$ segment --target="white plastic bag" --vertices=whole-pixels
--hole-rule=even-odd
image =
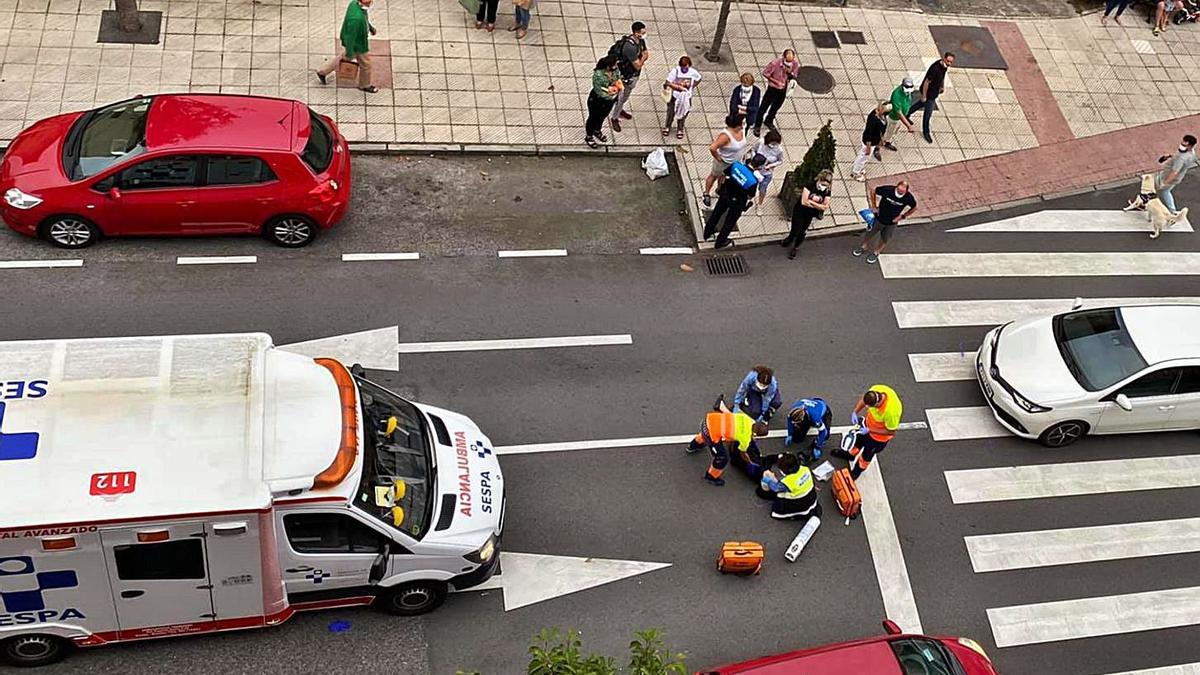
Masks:
[[[647,176],[652,180],[669,175],[669,171],[664,149],[660,147],[655,149],[648,154],[641,166],[645,171]]]

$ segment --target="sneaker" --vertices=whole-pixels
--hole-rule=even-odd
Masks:
[[[702,202],[705,208],[712,208],[712,198],[710,194],[704,194],[702,197]]]
[[[733,247],[735,245],[734,241],[731,239],[724,242],[715,244],[714,246],[714,250],[717,250],[729,247]]]
[[[898,151],[898,149],[895,145],[890,142],[886,142],[882,146],[891,151]]]
[[[853,456],[847,451],[843,450],[839,447],[832,450],[829,453],[831,456],[848,461],[852,459]]]
[[[622,131],[620,122],[618,118],[611,118],[610,121],[610,125],[613,131],[618,133]]]
[[[865,182],[865,171],[864,173],[852,174],[851,173],[851,177],[855,180],[859,182]]]
[[[689,445],[685,447],[685,453],[690,455],[695,454],[701,450],[704,446],[697,446],[693,447],[693,444],[689,443]]]
[[[877,264],[878,260],[878,253],[869,253],[866,258],[866,264]]]
[[[721,478],[715,478],[706,473],[703,477],[707,481],[714,486],[720,487],[724,485],[725,481]]]
[[[633,115],[623,110],[619,114],[620,118],[628,120],[633,120]]]
[[[873,157],[878,161],[882,161],[882,159],[879,146],[875,146],[873,150]]]
[[[864,247],[856,246],[852,251],[852,255],[856,257],[862,256],[865,251]]]

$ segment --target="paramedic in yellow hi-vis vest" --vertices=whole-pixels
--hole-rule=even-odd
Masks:
[[[724,485],[722,474],[729,462],[731,453],[744,453],[743,457],[749,457],[751,462],[758,462],[758,448],[754,443],[754,438],[765,436],[768,432],[768,424],[761,422],[755,422],[753,418],[741,412],[730,412],[726,406],[722,397],[714,407],[714,411],[707,414],[702,424],[700,431],[688,445],[687,452],[692,455],[707,446],[713,457],[709,468],[703,478],[716,486]]]
[[[855,407],[851,417],[852,423],[857,425],[861,422],[863,427],[857,436],[852,451],[848,453],[840,449],[833,452],[833,455],[849,460],[851,477],[857,479],[868,467],[875,456],[884,450],[899,428],[902,412],[902,405],[900,399],[894,390],[886,385],[876,384],[869,388]]]
[[[761,498],[773,500],[771,516],[777,519],[798,519],[821,515],[821,507],[818,502],[817,491],[812,472],[794,454],[785,453],[778,456],[773,466],[763,472],[756,494]]]

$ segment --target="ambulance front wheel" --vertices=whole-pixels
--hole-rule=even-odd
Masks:
[[[384,609],[391,613],[406,616],[425,614],[439,607],[445,600],[448,590],[445,582],[431,581],[419,581],[400,585],[387,590],[382,597]]]
[[[59,661],[64,658],[72,645],[66,640],[57,636],[33,634],[15,637],[0,642],[0,662],[17,667],[35,667],[51,664]]]

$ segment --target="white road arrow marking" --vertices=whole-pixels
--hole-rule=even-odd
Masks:
[[[947,232],[1097,232],[1102,233],[1125,232],[1149,232],[1151,228],[1144,212],[1126,212],[1112,209],[1071,211],[1063,210],[1047,210],[986,223],[951,229]],[[1190,223],[1185,219],[1166,229],[1163,233],[1194,232]]]
[[[463,592],[502,589],[504,595],[505,611],[512,611],[516,609],[660,569],[670,567],[668,563],[507,552],[502,552],[500,562],[502,572],[484,584],[468,589]]]
[[[399,371],[398,340],[398,326],[382,328],[300,342],[282,346],[281,349],[313,358],[327,357],[336,359],[348,365],[358,363],[368,369],[395,371]]]

